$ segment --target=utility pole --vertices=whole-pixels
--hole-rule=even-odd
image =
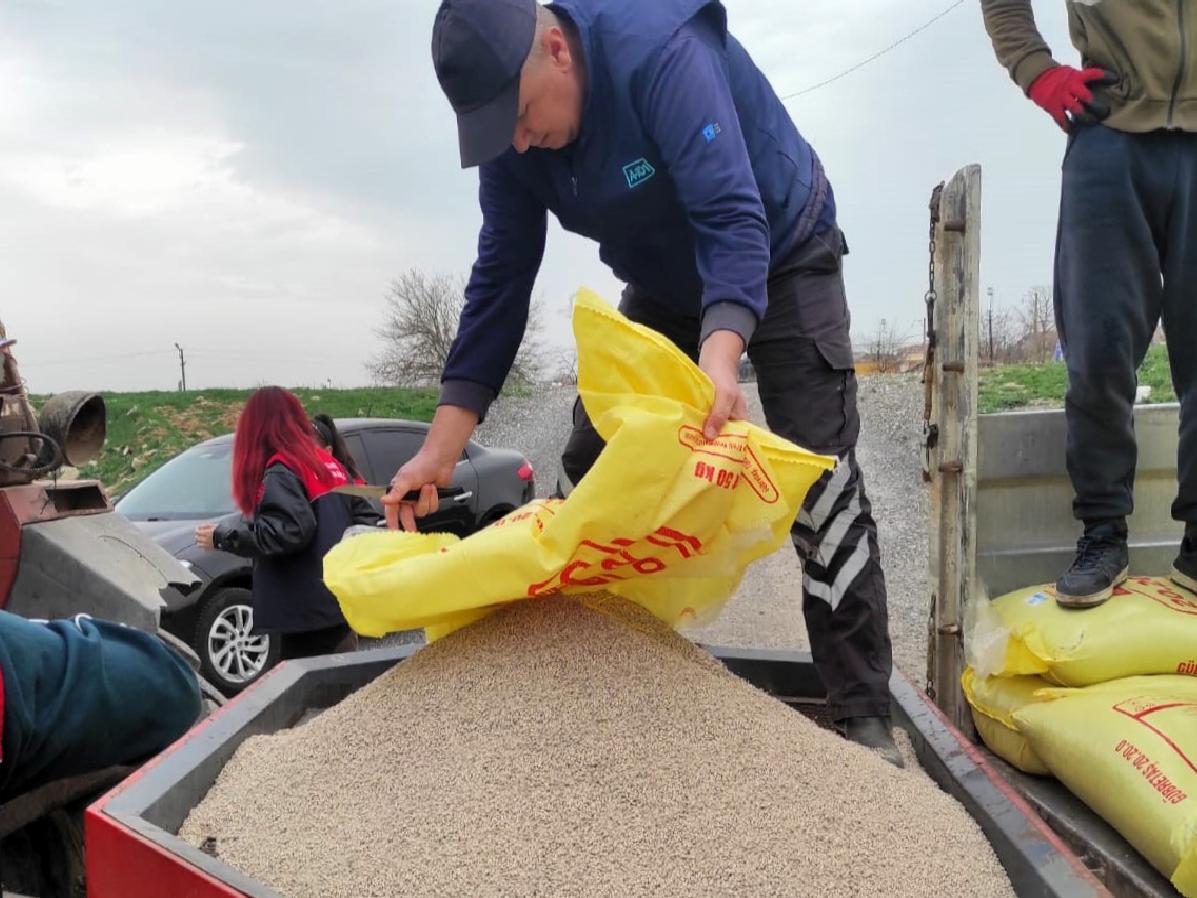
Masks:
[[[988,359],[991,364],[995,362],[994,355],[993,320],[994,292],[992,287],[987,287],[988,305]]]
[[[187,388],[185,374],[185,360],[183,348],[176,342],[173,346],[178,350],[180,363],[181,375],[181,391],[186,392]]]

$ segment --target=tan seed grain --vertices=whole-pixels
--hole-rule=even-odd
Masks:
[[[196,847],[213,838],[219,858],[291,898],[397,898],[404,895],[464,898],[695,896],[925,898],[944,895],[1008,898],[1014,894],[991,848],[964,809],[919,771],[897,771],[866,750],[851,745],[729,673],[715,660],[629,602],[599,595],[518,603],[428,647],[301,727],[245,742],[182,828],[181,837]]]

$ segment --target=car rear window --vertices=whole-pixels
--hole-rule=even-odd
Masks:
[[[182,453],[151,474],[118,502],[116,510],[129,517],[139,519],[153,518],[186,520],[219,516],[232,513],[235,509],[231,486],[232,441],[211,444],[201,444]]]
[[[412,458],[422,446],[425,434],[421,432],[397,429],[372,429],[364,432],[367,447],[376,483],[388,483],[400,466]]]

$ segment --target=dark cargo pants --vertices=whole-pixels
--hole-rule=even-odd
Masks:
[[[814,659],[827,689],[829,709],[837,718],[889,715],[888,681],[892,668],[892,651],[888,633],[886,591],[874,523],[854,451],[859,430],[848,312],[842,276],[843,237],[838,230],[810,238],[772,271],[768,286],[769,307],[747,350],[756,372],[759,392],[769,429],[810,450],[838,457],[840,463],[812,488],[792,529],[793,542],[803,564],[803,609]],[[701,327],[698,317],[684,316],[633,286],[625,288],[620,308],[628,318],[659,331],[696,361]],[[574,427],[563,454],[561,491],[566,494],[593,465],[604,445],[578,401],[574,410]]]
[[[1101,126],[1078,127],[1070,137],[1063,164],[1062,197],[1056,251],[1055,315],[1070,380],[1066,400],[1067,464],[1075,495],[1074,516],[1081,521],[1121,517],[1131,514],[1137,454],[1132,413],[1138,371],[1161,315],[1168,341],[1172,380],[1181,405],[1178,468],[1179,492],[1172,509],[1175,520],[1197,524],[1197,401],[1193,389],[1197,375],[1197,134],[1161,131],[1131,135]]]

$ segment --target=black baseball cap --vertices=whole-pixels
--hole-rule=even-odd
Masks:
[[[537,0],[442,0],[435,19],[432,38],[432,56],[438,80],[457,117],[461,162],[463,169],[478,165],[498,156],[511,144],[518,118],[520,74],[535,37]]]

